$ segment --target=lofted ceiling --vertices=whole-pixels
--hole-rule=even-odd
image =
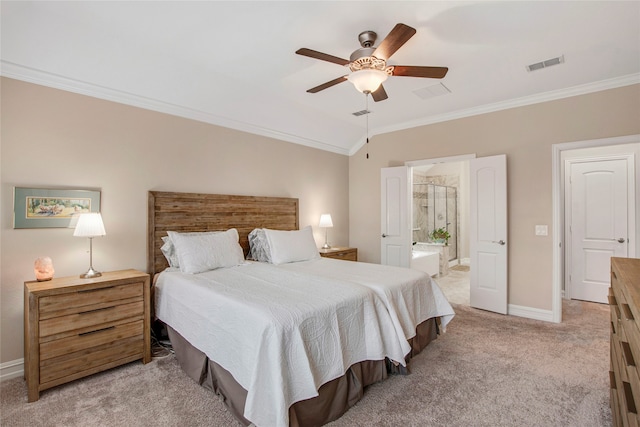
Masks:
[[[467,2],[445,1],[254,1],[140,1],[84,1],[1,1],[1,72],[4,76],[177,115],[347,155],[355,154],[366,138],[368,118],[369,135],[610,88],[640,83],[640,1],[481,1]],[[348,81],[311,95],[306,90],[348,73],[346,67],[294,54],[303,47],[347,59],[359,47],[358,34],[366,30],[376,31],[380,42],[398,22],[414,27],[418,32],[388,60],[389,64],[449,67],[449,72],[442,80],[393,76],[383,83],[389,99],[379,102],[367,101]],[[528,72],[527,65],[562,56],[564,63]],[[370,115],[353,116],[368,107]]]

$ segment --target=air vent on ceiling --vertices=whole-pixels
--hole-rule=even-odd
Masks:
[[[537,63],[531,64],[526,67],[528,71],[534,71],[538,70],[563,63],[564,63],[564,57],[562,54],[561,56],[553,58],[543,61]]]
[[[372,111],[368,110],[364,109],[366,110],[362,110],[352,113],[352,114],[357,117],[358,116],[367,115],[365,114],[370,114],[371,112]]]
[[[452,92],[443,84],[439,83],[434,85],[413,91],[415,95],[422,99],[429,99],[434,97],[444,95]]]

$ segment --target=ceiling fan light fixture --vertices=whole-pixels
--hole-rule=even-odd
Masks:
[[[384,81],[388,78],[388,74],[384,71],[373,69],[361,69],[353,72],[348,76],[348,80],[354,85],[357,90],[363,93],[372,93],[376,91]]]

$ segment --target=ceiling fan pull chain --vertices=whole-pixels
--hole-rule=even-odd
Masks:
[[[369,120],[368,99],[368,93],[365,93],[365,101],[366,121],[366,159],[369,159],[368,145],[369,143]]]

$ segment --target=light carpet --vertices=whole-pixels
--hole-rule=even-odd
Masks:
[[[411,361],[409,375],[392,377],[367,389],[363,398],[341,418],[331,423],[332,427],[357,426],[611,426],[609,403],[609,309],[607,305],[570,301],[564,304],[564,323],[556,324],[490,313],[455,304],[456,316],[443,334]],[[226,410],[220,398],[196,384],[182,372],[173,355],[156,359],[146,365],[137,362],[42,392],[38,402],[27,403],[26,385],[21,377],[0,384],[0,425],[5,426],[228,426],[239,425]]]

